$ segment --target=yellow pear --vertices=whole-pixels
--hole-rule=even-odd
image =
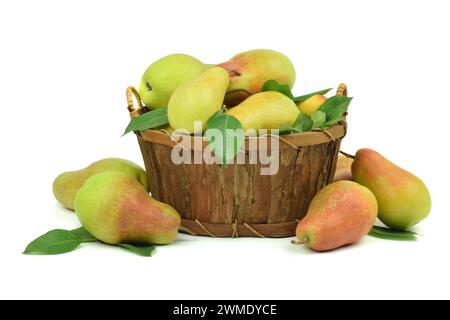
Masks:
[[[314,113],[327,99],[327,98],[322,95],[317,94],[310,97],[304,101],[298,103],[297,105],[301,112],[306,113],[304,114],[310,115]]]
[[[160,59],[151,64],[146,70],[142,77],[139,89],[140,95],[145,105],[151,109],[163,107],[167,107],[168,102],[170,97],[177,87],[199,75],[200,74],[210,67],[193,57],[185,54],[171,54]]]
[[[422,180],[413,174],[401,168],[390,161],[377,152],[368,148],[364,148],[357,151],[352,167],[352,173],[354,181],[370,189],[375,195],[379,205],[378,218],[386,225],[394,229],[405,230],[415,225],[424,219],[429,215],[431,208],[431,198],[429,190]]]
[[[168,118],[170,126],[175,130],[181,129],[186,130],[190,133],[198,133],[204,131],[208,120],[211,116],[222,108],[225,94],[229,84],[229,77],[227,71],[220,67],[214,67],[204,72],[195,78],[185,83],[176,89],[170,98],[168,105]],[[194,128],[194,121],[201,121],[201,128]]]
[[[262,129],[278,129],[284,125],[292,125],[300,113],[295,103],[288,97],[278,92],[272,91],[266,91],[251,96],[232,109],[228,110],[228,114],[233,116],[240,121],[245,131],[249,129],[259,130]]]
[[[87,179],[96,174],[103,172],[122,172],[136,179],[144,188],[147,192],[149,189],[147,175],[143,168],[132,162],[124,159],[116,158],[107,158],[94,162],[87,167],[76,171],[69,171],[61,174],[53,181],[53,192],[56,199],[65,207],[74,210],[74,203],[76,195]]]

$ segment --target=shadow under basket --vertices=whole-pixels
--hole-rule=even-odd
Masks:
[[[268,166],[259,163],[250,165],[248,150],[251,139],[258,139],[259,145],[266,145],[262,139],[270,139],[270,136],[245,138],[244,155],[245,159],[244,164],[230,164],[226,166],[219,164],[175,164],[171,159],[172,149],[181,143],[162,130],[147,130],[136,133],[148,176],[151,194],[156,199],[172,206],[180,213],[182,219],[180,231],[194,235],[217,237],[287,237],[294,236],[298,221],[305,216],[310,202],[317,192],[333,180],[341,142],[347,131],[346,121],[344,120],[327,130],[320,130],[297,134],[283,135],[279,137],[279,169],[275,175],[260,175],[261,168]],[[127,91],[128,109],[132,118],[146,111],[136,90],[130,86]],[[190,142],[191,159],[202,154],[208,144],[205,138],[190,136],[183,139],[182,143]],[[338,88],[336,95],[347,95],[346,85],[341,84]],[[133,94],[138,102],[138,108],[133,107]]]

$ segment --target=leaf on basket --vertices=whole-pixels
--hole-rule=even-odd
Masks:
[[[286,125],[282,125],[278,130],[278,134],[280,135],[287,134],[294,132],[295,132],[295,130],[293,126]]]
[[[306,132],[311,130],[313,127],[313,122],[312,118],[308,115],[304,114],[302,114],[302,132]]]
[[[288,85],[282,84],[275,80],[267,80],[263,85],[261,89],[261,91],[275,91],[283,94],[292,99],[294,98],[292,93]]]
[[[312,128],[318,128],[322,126],[326,121],[326,113],[322,111],[318,110],[315,112],[310,116],[312,121]]]
[[[131,119],[128,125],[123,134],[124,135],[132,131],[146,130],[163,126],[168,124],[167,108],[163,107],[147,112],[135,118]]]
[[[65,253],[70,252],[74,250],[82,243],[82,239],[77,235],[68,230],[56,229],[51,231],[50,231],[32,241],[26,248],[23,253],[26,254],[32,254],[53,255]]]
[[[244,142],[244,133],[241,122],[231,115],[223,114],[215,115],[208,120],[207,127],[205,134],[208,140],[209,144],[217,159],[220,163],[227,164],[236,156]]]
[[[322,126],[321,124],[320,128],[325,129],[327,129],[338,123],[339,121],[343,120],[343,117],[341,117],[325,122]]]
[[[212,121],[214,119],[223,115],[224,115],[224,109],[222,109],[218,111],[211,116],[208,120],[208,121]]]
[[[347,110],[350,103],[352,99],[351,97],[343,96],[333,96],[328,99],[322,104],[318,110],[326,113],[326,124],[333,123],[334,121],[336,124]]]
[[[322,90],[307,94],[301,96],[295,97],[292,99],[296,102],[302,102],[306,100],[312,96],[315,95],[323,95],[329,92],[332,88],[329,88]]]

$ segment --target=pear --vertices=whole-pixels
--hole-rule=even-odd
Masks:
[[[351,158],[343,155],[339,155],[337,162],[336,169],[333,181],[348,180],[352,180],[351,165],[352,167],[353,159]]]
[[[302,102],[299,102],[297,105],[300,111],[308,115],[311,115],[328,99],[322,95],[314,95]]]
[[[350,181],[337,181],[325,187],[318,192],[311,202],[306,215],[299,223],[296,230],[296,234],[298,241],[293,243],[305,243],[312,249],[316,251],[329,251],[347,245],[354,244],[367,235],[375,222],[377,214],[377,202],[375,197],[369,189],[354,182]]]
[[[163,107],[167,107],[170,97],[177,87],[199,75],[210,67],[193,57],[185,54],[171,54],[156,61],[147,68],[142,77],[139,89],[140,95],[145,105],[151,109]]]
[[[170,206],[152,198],[137,180],[123,173],[117,172],[103,172],[90,177],[79,191],[75,200],[75,211],[83,227],[99,240],[109,244],[130,243],[153,244],[167,244],[172,242],[177,234],[181,219],[176,210]]]
[[[386,225],[394,229],[405,230],[420,222],[428,216],[431,209],[431,199],[429,191],[423,181],[411,173],[399,167],[374,150],[368,149],[359,149],[355,156],[355,159],[352,165],[353,180],[369,188],[375,195],[379,204],[378,218]]]
[[[95,162],[83,169],[75,171],[64,172],[55,179],[53,183],[53,192],[56,199],[65,207],[72,210],[74,209],[74,203],[75,197],[78,191],[89,177],[101,172],[114,171],[125,173],[137,180],[147,191],[149,188],[146,172],[138,165],[128,160],[116,158],[107,158]]]
[[[195,78],[185,83],[176,89],[169,100],[168,107],[168,118],[170,126],[175,130],[185,129],[190,133],[197,133],[205,131],[208,119],[215,113],[221,109],[223,105],[224,96],[229,83],[228,73],[222,68],[218,67],[214,67],[204,72]],[[201,121],[201,127],[194,128],[194,121]]]
[[[274,50],[260,49],[256,49],[245,52],[239,53],[229,60],[218,65],[227,70],[230,76],[230,83],[225,103],[228,106],[234,106],[241,102],[250,95],[261,91],[263,84],[269,80],[275,80],[282,84],[285,84],[292,88],[295,82],[295,70],[291,61],[283,54]]]
[[[278,92],[272,91],[267,91],[252,95],[241,103],[228,111],[228,114],[237,118],[241,123],[245,131],[249,129],[259,130],[260,129],[277,129],[284,125],[292,125],[297,118],[300,112],[294,102],[286,96]]]

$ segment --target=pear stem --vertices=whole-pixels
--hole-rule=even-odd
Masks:
[[[352,159],[355,159],[355,156],[345,152],[341,150],[339,152],[345,156]]]
[[[253,95],[253,93],[244,89],[233,89],[235,90],[231,90],[226,93],[226,95],[233,93],[239,92],[243,92],[248,94],[249,95]]]
[[[306,241],[301,241],[297,239],[294,240],[293,241],[292,239],[291,244],[298,245],[302,244]]]
[[[230,70],[227,72],[231,75],[229,76],[241,76],[241,73],[239,71],[235,70]]]

